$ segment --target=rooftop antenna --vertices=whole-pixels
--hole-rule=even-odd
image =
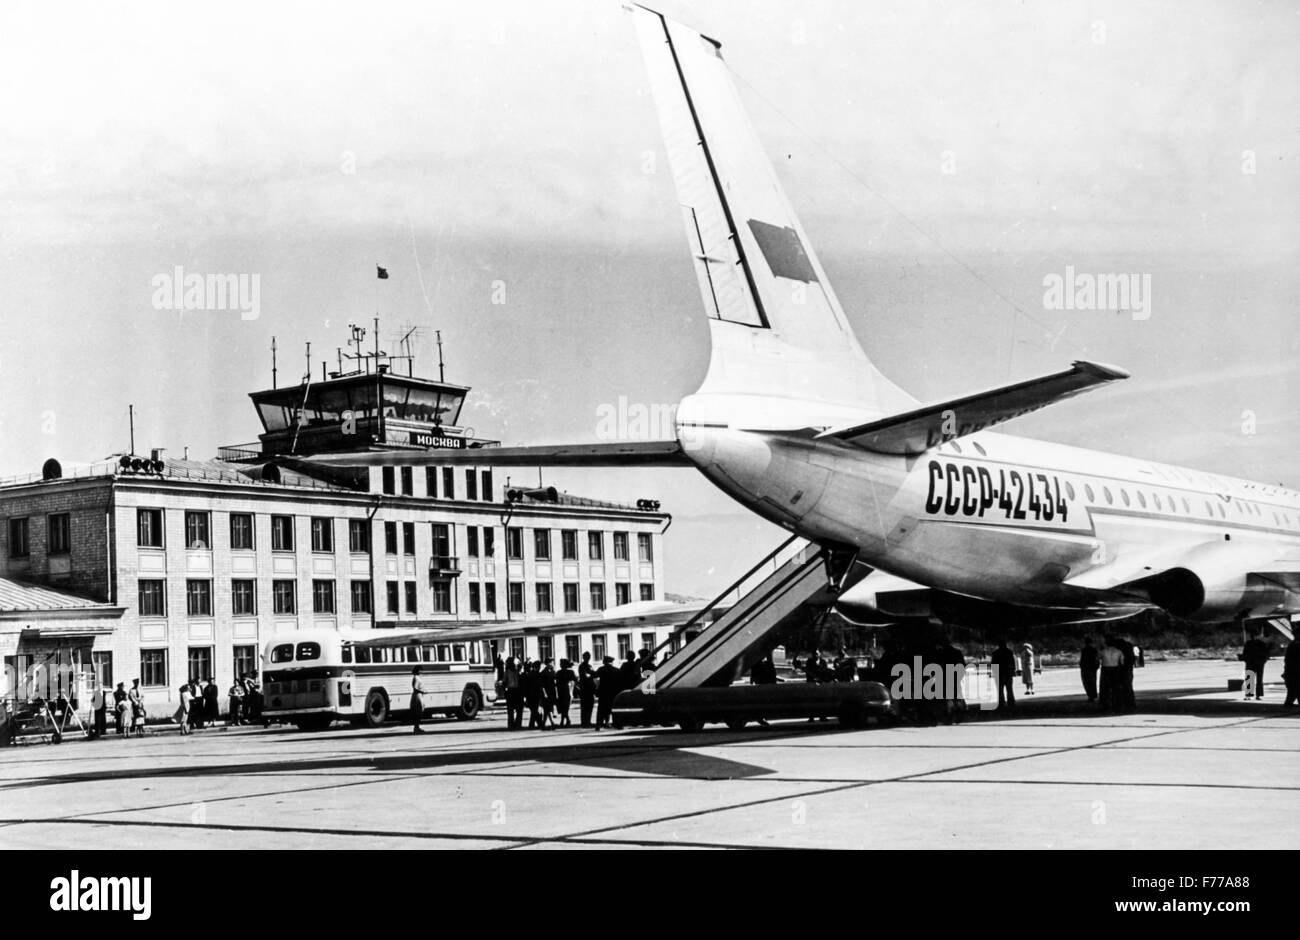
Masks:
[[[311,359],[310,352],[311,344],[309,340],[306,344],[306,372],[304,382],[310,382],[311,370]]]
[[[277,356],[276,337],[273,335],[271,344],[272,362],[273,389],[277,388]]]
[[[443,346],[441,336],[441,330],[435,330],[439,357],[439,382],[445,382],[445,370],[443,356]]]
[[[135,455],[134,432],[134,427],[133,404],[129,404],[130,449],[130,454]]]

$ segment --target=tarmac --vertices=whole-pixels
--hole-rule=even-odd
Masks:
[[[107,849],[573,848],[602,847],[915,849],[1046,848],[1199,849],[1300,847],[1296,808],[1300,787],[1300,708],[1283,709],[1281,684],[1271,681],[1262,703],[1225,691],[1227,680],[1242,675],[1239,662],[1153,662],[1136,672],[1138,710],[1130,715],[1102,715],[1087,707],[1076,670],[1048,670],[1038,677],[1036,695],[1021,698],[1016,710],[975,711],[962,724],[841,729],[834,723],[785,722],[737,731],[714,725],[697,734],[665,729],[508,731],[497,709],[474,721],[432,720],[421,737],[402,726],[303,733],[289,727],[207,729],[189,736],[155,731],[141,739],[67,740],[61,745],[27,744],[0,751],[0,848]]]

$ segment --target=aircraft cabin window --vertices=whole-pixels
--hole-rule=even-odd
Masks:
[[[1137,491],[1137,497],[1140,507],[1144,509],[1146,508],[1147,504],[1144,494],[1140,491]]]
[[[1208,516],[1213,516],[1213,509],[1211,503],[1207,500],[1205,504],[1207,513]]]
[[[1068,480],[1065,485],[1068,500],[1075,500],[1075,492],[1073,486]]]
[[[1182,497],[1182,503],[1184,512],[1190,515],[1191,513],[1190,506],[1188,501],[1186,497]]]
[[[1113,497],[1111,492],[1108,487],[1103,487],[1103,491],[1107,505],[1113,505]]]
[[[955,453],[962,454],[962,450],[960,446],[956,441],[952,441],[951,446]]]
[[[1226,513],[1221,503],[1218,507],[1218,512],[1221,518],[1226,518]]]
[[[1162,504],[1160,497],[1158,493],[1153,493],[1153,498],[1155,507],[1157,511],[1161,511],[1163,509]]]
[[[982,456],[987,456],[987,453],[983,447],[976,441],[971,441],[976,451]]]
[[[1084,487],[1087,499],[1090,503],[1095,502],[1095,495],[1093,490],[1090,485],[1086,484]]]
[[[1120,489],[1121,497],[1123,502],[1126,507],[1131,505],[1131,501],[1126,489]]]

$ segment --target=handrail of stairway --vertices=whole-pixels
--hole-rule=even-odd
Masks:
[[[672,643],[675,638],[698,623],[711,611],[772,560],[777,557],[792,544],[803,539],[800,535],[792,535],[732,583],[686,622],[670,632],[667,638],[652,650],[652,659],[657,659],[661,651]]]

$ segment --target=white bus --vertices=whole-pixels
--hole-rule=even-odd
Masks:
[[[462,719],[474,719],[485,704],[495,699],[495,670],[487,641],[455,637],[444,631],[300,630],[275,635],[265,646],[262,669],[263,716],[269,720],[293,722],[302,730],[321,730],[340,719],[376,728],[395,714],[409,715],[412,667],[419,663],[424,687],[424,713],[439,712]]]

